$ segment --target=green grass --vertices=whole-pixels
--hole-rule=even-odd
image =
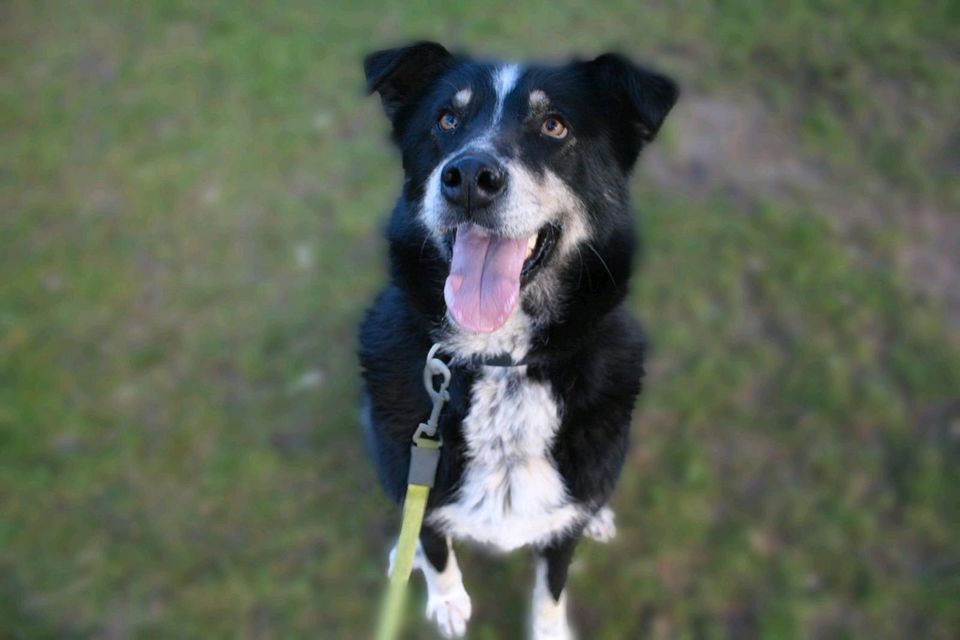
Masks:
[[[376,100],[363,97],[360,56],[373,48],[424,36],[494,54],[547,57],[621,49],[679,76],[688,100],[715,96],[755,98],[784,137],[784,152],[823,170],[820,184],[777,196],[728,188],[661,188],[649,181],[641,162],[633,191],[647,251],[630,303],[645,320],[653,347],[647,389],[637,412],[632,453],[615,501],[621,536],[607,548],[584,542],[571,576],[572,615],[586,638],[647,637],[956,637],[960,623],[960,339],[941,302],[917,291],[897,257],[917,240],[911,210],[934,210],[955,225],[958,205],[956,136],[960,83],[955,35],[960,25],[955,2],[885,2],[842,6],[797,1],[764,8],[744,0],[686,6],[561,2],[464,5],[290,2],[262,4],[6,2],[0,10],[0,613],[2,637],[366,637],[384,580],[385,555],[398,518],[380,493],[356,429],[358,373],[353,351],[357,319],[385,279],[382,222],[402,179]],[[532,569],[524,553],[500,559],[465,549],[461,562],[475,606],[473,638],[516,637],[524,625]],[[685,129],[682,105],[663,132],[660,154],[673,158]],[[433,637],[419,618],[423,589],[415,581],[410,636]],[[839,202],[860,202],[875,215],[850,227]]]

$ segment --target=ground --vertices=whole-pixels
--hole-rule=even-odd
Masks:
[[[620,49],[679,78],[684,97],[636,173],[632,191],[645,249],[630,304],[649,328],[652,350],[647,388],[636,413],[632,451],[615,502],[618,536],[610,545],[584,541],[569,581],[572,618],[585,637],[955,638],[960,632],[960,189],[960,58],[957,3],[885,1],[837,6],[792,1],[767,5],[738,0],[706,4],[625,2],[461,5],[306,2],[211,4],[172,2],[9,2],[0,9],[0,637],[75,637],[367,637],[399,519],[379,491],[357,431],[358,370],[354,354],[357,319],[385,279],[382,223],[402,179],[378,104],[363,96],[360,57],[374,48],[425,36],[492,55],[558,57]],[[467,549],[460,560],[474,607],[472,638],[516,638],[524,627],[533,575],[529,556],[492,557]],[[409,637],[434,637],[420,616],[425,594],[415,581]]]

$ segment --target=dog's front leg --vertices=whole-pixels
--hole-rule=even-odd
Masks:
[[[532,640],[569,640],[575,637],[567,620],[565,587],[569,565],[580,537],[579,533],[561,538],[538,550],[536,565],[536,580],[533,593],[532,628]]]
[[[428,596],[426,611],[427,618],[434,620],[441,634],[447,638],[463,636],[472,611],[471,600],[464,587],[460,570],[449,539],[425,524],[420,534],[420,548],[425,556],[419,566],[423,573],[427,584]]]
[[[465,590],[456,558],[449,540],[425,523],[422,528],[412,568],[421,570],[426,582],[428,595],[426,611],[427,618],[434,621],[442,635],[447,638],[460,637],[464,635],[472,610],[470,597]],[[388,573],[392,572],[396,547],[391,552]]]

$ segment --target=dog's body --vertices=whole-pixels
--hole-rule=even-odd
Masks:
[[[627,177],[642,146],[652,139],[677,96],[672,81],[611,55],[558,67],[486,64],[454,56],[436,44],[424,43],[371,55],[365,63],[370,89],[379,91],[403,155],[406,180],[389,226],[392,282],[373,305],[361,329],[361,359],[365,374],[364,430],[386,492],[398,503],[404,498],[412,433],[431,411],[422,383],[422,365],[431,344],[438,343],[453,372],[450,399],[441,416],[442,453],[426,516],[417,563],[428,579],[428,611],[445,635],[462,635],[471,610],[449,539],[470,539],[503,551],[531,545],[539,556],[533,615],[533,635],[540,638],[571,636],[564,611],[566,572],[575,546],[584,532],[601,539],[612,535],[612,514],[606,507],[624,461],[633,404],[641,386],[643,342],[640,330],[623,307],[635,243],[627,194]]]

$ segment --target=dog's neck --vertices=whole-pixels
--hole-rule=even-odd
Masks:
[[[433,339],[440,343],[444,352],[459,361],[470,361],[479,358],[507,355],[514,361],[518,362],[523,360],[529,352],[533,343],[535,328],[531,319],[523,310],[518,308],[498,331],[487,333],[475,333],[460,328],[447,316],[442,326],[433,332]]]

